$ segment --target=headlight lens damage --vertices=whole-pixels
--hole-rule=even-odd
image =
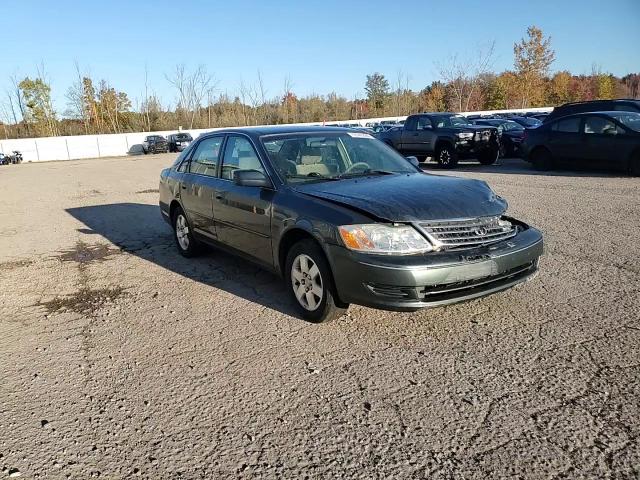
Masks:
[[[346,247],[352,250],[366,253],[387,254],[397,254],[401,255],[421,253],[431,251],[433,246],[411,226],[405,225],[363,224],[358,225],[347,225],[339,227],[339,233]]]

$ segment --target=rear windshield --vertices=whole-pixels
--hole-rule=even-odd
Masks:
[[[178,140],[192,140],[192,138],[190,134],[176,134],[175,137]]]

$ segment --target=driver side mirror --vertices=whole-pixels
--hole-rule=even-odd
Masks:
[[[259,187],[264,188],[273,188],[272,184],[268,177],[262,172],[257,170],[236,170],[234,173],[234,183],[239,186]]]
[[[414,167],[419,168],[420,163],[417,157],[413,156],[408,156],[406,157],[405,157]]]

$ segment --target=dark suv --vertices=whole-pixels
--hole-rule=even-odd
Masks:
[[[184,150],[193,140],[192,136],[188,133],[177,133],[168,135],[167,139],[168,147],[169,152],[180,152]]]
[[[552,112],[543,119],[544,124],[560,117],[574,114],[599,111],[628,111],[640,113],[640,100],[636,99],[617,99],[613,100],[599,100],[578,102],[568,103],[554,108]]]
[[[225,129],[201,136],[180,155],[173,166],[160,172],[160,208],[164,219],[173,226],[177,248],[186,258],[195,254],[202,243],[217,246],[243,256],[283,276],[293,301],[304,318],[319,322],[340,316],[351,303],[386,309],[409,311],[424,307],[444,305],[491,294],[527,280],[536,272],[543,245],[541,232],[506,214],[507,203],[480,180],[426,174],[419,169],[417,159],[407,159],[366,133],[341,128],[296,126]]]
[[[164,153],[168,152],[168,147],[167,140],[163,136],[159,135],[150,135],[145,137],[142,146],[143,152],[144,154],[151,153]]]

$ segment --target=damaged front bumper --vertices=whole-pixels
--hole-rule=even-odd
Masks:
[[[495,244],[468,249],[431,252],[422,255],[400,256],[364,255],[333,244],[329,248],[329,257],[339,298],[344,302],[391,310],[409,310],[446,305],[485,296],[509,288],[532,278],[537,272],[539,258],[543,252],[543,240],[541,232],[531,227],[527,227],[515,236]]]

